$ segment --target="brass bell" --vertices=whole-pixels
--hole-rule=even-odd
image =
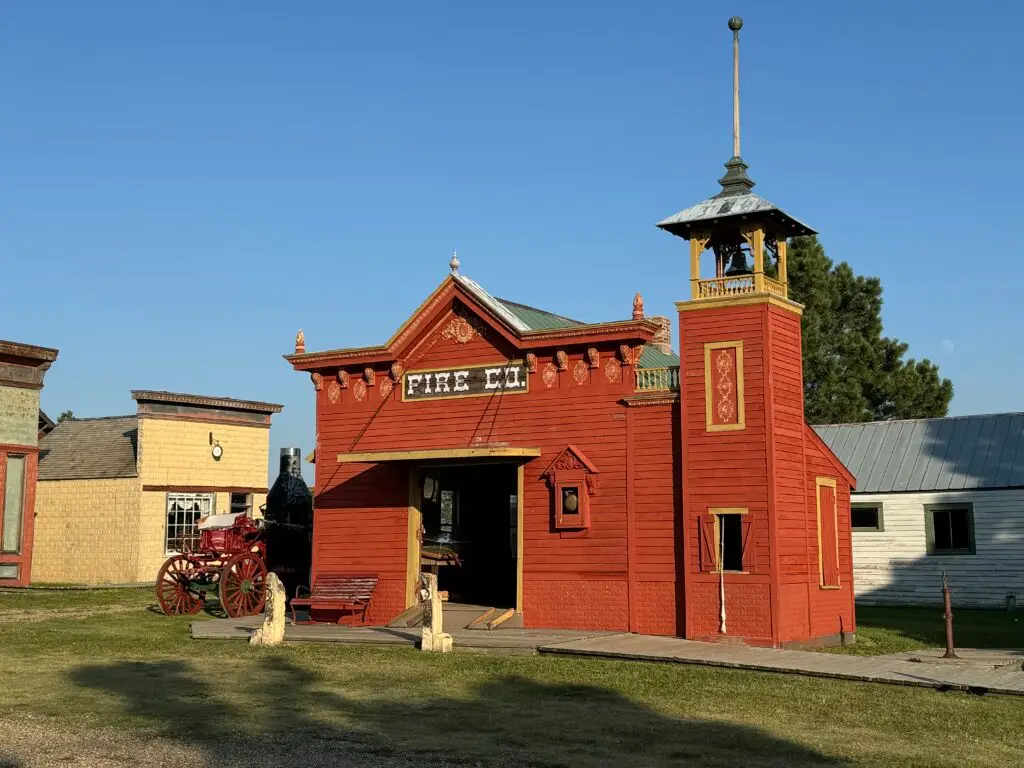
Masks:
[[[576,489],[566,489],[563,493],[563,507],[564,511],[571,514],[575,514],[578,510],[578,505],[579,501]]]
[[[728,277],[739,276],[752,274],[752,271],[747,264],[744,250],[741,248],[736,248],[731,255],[731,260],[728,268],[724,274]]]

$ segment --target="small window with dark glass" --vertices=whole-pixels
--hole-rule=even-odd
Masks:
[[[246,514],[251,516],[253,498],[252,494],[242,493],[231,493],[230,498],[230,508],[231,514]]]
[[[562,500],[562,509],[563,515],[575,515],[579,514],[579,491],[578,487],[569,486],[561,488]]]
[[[929,555],[945,555],[976,554],[975,546],[973,516],[973,507],[969,504],[940,504],[925,507],[926,523],[927,549]]]
[[[724,571],[743,571],[743,535],[742,526],[743,514],[718,514],[720,542],[719,543],[723,567]]]
[[[851,526],[854,531],[883,531],[882,503],[855,503],[851,505]]]

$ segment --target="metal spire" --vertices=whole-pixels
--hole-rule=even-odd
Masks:
[[[457,255],[457,251],[453,249],[453,253],[449,263],[450,270],[452,275],[457,275],[460,264],[460,262]]]
[[[743,19],[735,15],[728,22],[729,27],[733,32],[733,156],[737,157],[741,156],[740,147],[740,123],[739,90],[739,31],[743,25]]]
[[[723,188],[716,197],[726,197],[747,194],[755,184],[746,174],[748,166],[744,162],[740,155],[739,79],[739,31],[744,23],[740,17],[735,16],[729,19],[728,24],[733,33],[733,155],[725,165],[727,173],[718,181]]]

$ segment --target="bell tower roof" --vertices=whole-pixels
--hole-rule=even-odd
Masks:
[[[726,195],[725,190],[717,195],[693,205],[659,222],[657,227],[688,240],[691,232],[718,228],[719,225],[739,223],[742,219],[757,218],[764,222],[771,234],[783,237],[817,234],[809,226],[787,214],[771,202],[749,191],[739,194]]]
[[[755,183],[747,174],[748,167],[740,155],[739,69],[739,31],[743,25],[742,19],[734,17],[729,20],[729,27],[733,34],[733,156],[725,163],[726,173],[718,182],[723,188],[718,194],[685,209],[659,222],[658,227],[685,239],[690,239],[692,232],[706,232],[721,228],[734,229],[739,225],[759,223],[767,237],[778,238],[815,234],[815,231],[802,222],[788,215],[777,206],[752,192]]]

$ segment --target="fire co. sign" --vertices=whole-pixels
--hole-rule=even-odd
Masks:
[[[528,391],[528,375],[525,365],[519,362],[445,369],[437,370],[408,372],[403,375],[402,399],[408,401],[441,398],[479,396],[504,393],[524,393]]]

